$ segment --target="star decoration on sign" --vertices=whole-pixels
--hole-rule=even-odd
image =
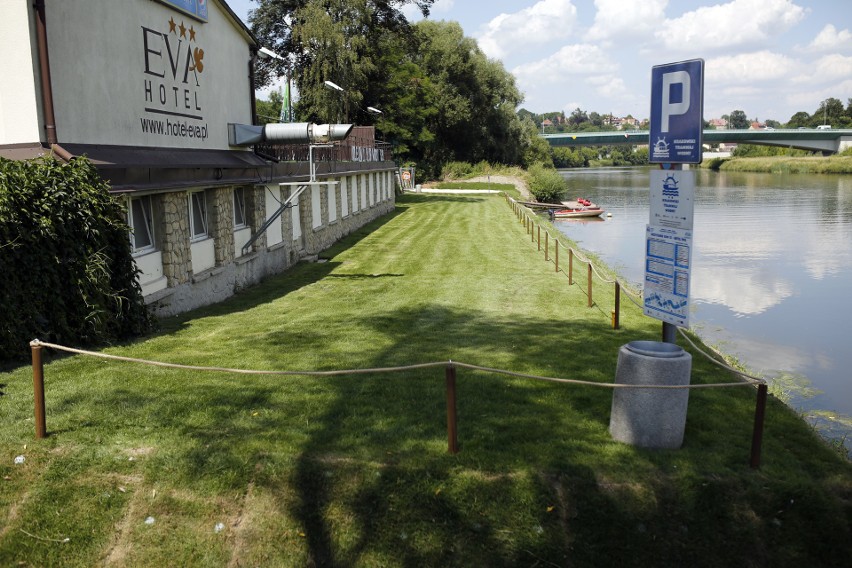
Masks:
[[[181,21],[181,23],[179,27],[180,31],[180,37],[185,38],[187,29],[184,25],[183,21]]]
[[[195,35],[196,33],[193,26],[190,26],[189,31],[190,37],[190,41],[195,41]]]
[[[176,23],[173,18],[170,18],[169,22],[169,32],[172,33],[176,33]]]

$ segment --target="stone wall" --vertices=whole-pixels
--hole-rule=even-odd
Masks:
[[[167,278],[169,288],[187,283],[191,277],[190,236],[188,213],[188,204],[186,192],[175,192],[161,195],[160,199],[162,214],[162,230],[158,233],[162,235],[161,245],[163,268],[163,273]]]
[[[234,261],[234,227],[233,223],[234,213],[234,187],[224,187],[209,190],[208,195],[210,206],[209,230],[215,241],[215,252],[216,266],[223,266]],[[252,188],[243,188],[246,193]]]
[[[292,212],[286,208],[274,222],[281,228],[283,241],[268,248],[264,232],[257,238],[248,254],[234,257],[234,244],[233,185],[208,190],[208,229],[215,242],[216,266],[197,275],[192,274],[188,212],[188,191],[178,191],[162,194],[162,241],[163,271],[168,279],[168,288],[151,294],[146,300],[157,316],[169,316],[224,300],[236,291],[256,283],[271,275],[283,272],[301,259],[312,258],[345,236],[377,218],[393,211],[396,205],[393,170],[386,168],[381,170],[336,173],[318,181],[334,181],[333,190],[335,214],[330,217],[328,209],[329,199],[326,185],[320,189],[321,226],[313,228],[313,206],[310,186],[302,192],[298,200],[302,237],[294,239]],[[254,235],[274,211],[266,211],[265,192],[271,190],[283,203],[298,187],[274,183],[267,186],[244,186],[247,221]],[[347,215],[343,215],[341,183],[345,178],[347,187]],[[352,194],[356,191],[357,211],[353,211]],[[360,190],[365,187],[373,191],[368,195]]]

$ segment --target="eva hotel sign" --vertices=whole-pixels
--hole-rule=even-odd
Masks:
[[[57,127],[64,141],[85,144],[212,149],[230,149],[227,138],[227,122],[251,122],[248,71],[251,39],[243,28],[213,0],[124,0],[117,2],[98,0],[75,0],[71,2],[49,2],[48,17],[63,26],[49,25],[52,81],[57,102]]]
[[[144,71],[143,88],[146,116],[140,118],[140,127],[143,133],[176,138],[193,138],[203,141],[209,137],[209,127],[204,117],[202,80],[204,69],[204,51],[200,37],[199,22],[185,24],[183,18],[171,16],[167,23],[168,29],[142,26],[142,51],[144,59]],[[169,4],[192,5],[197,11],[200,4],[204,5],[203,15],[207,16],[206,0],[185,2],[169,2]]]

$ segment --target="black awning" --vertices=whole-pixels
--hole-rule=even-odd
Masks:
[[[63,143],[62,147],[75,156],[86,156],[100,169],[129,168],[173,169],[178,168],[217,168],[226,169],[230,168],[243,169],[269,165],[251,151],[246,151],[164,148]]]

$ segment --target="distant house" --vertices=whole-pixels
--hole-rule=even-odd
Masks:
[[[544,127],[551,127],[553,126],[553,122],[549,119],[544,119],[541,124],[543,128]]]
[[[710,127],[719,130],[724,130],[728,129],[728,121],[723,118],[714,118],[709,121]]]
[[[765,124],[754,121],[753,123],[752,121],[749,127],[749,130],[762,130],[766,128]]]

